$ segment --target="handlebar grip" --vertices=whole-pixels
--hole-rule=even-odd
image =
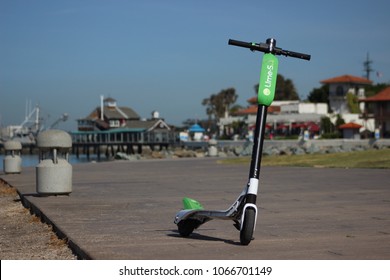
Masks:
[[[261,44],[256,43],[252,43],[234,40],[233,39],[229,39],[228,44],[231,45],[248,48],[253,51],[255,50],[263,52],[269,52],[268,45],[260,43]]]
[[[310,60],[311,59],[311,55],[306,54],[302,53],[295,52],[289,51],[282,51],[284,52],[283,55],[289,56],[302,59],[306,60]]]
[[[252,48],[252,44],[247,42],[239,41],[237,40],[229,39],[228,44],[231,45],[240,46],[238,47]]]

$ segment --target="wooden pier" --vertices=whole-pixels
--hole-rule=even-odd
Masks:
[[[81,131],[71,132],[73,145],[72,146],[72,153],[78,157],[82,154],[84,154],[89,158],[91,154],[95,154],[99,160],[103,154],[107,157],[114,156],[119,152],[130,154],[142,154],[143,146],[149,146],[151,150],[159,149],[160,150],[176,144],[176,133],[171,131],[162,131],[154,130],[146,133],[144,129],[132,129],[127,128],[123,129],[117,129],[105,131]]]

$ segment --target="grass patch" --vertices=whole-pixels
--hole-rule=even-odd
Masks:
[[[383,149],[379,150],[369,149],[371,150],[339,153],[325,154],[316,154],[294,155],[262,156],[262,166],[285,166],[308,167],[344,168],[373,168],[386,169],[390,168],[390,149]],[[250,157],[241,157],[237,158],[232,158],[220,160],[217,162],[227,164],[249,164],[250,160]]]

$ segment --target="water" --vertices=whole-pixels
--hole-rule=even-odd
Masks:
[[[22,161],[22,167],[33,167],[37,165],[39,161],[38,156],[39,155],[23,154],[21,155]],[[79,159],[75,155],[70,154],[69,159],[70,164],[76,164],[87,163],[93,161],[98,161],[97,157],[95,158],[91,156],[89,160],[86,156],[80,155]],[[0,172],[3,171],[3,164],[4,154],[0,154]],[[105,161],[107,160],[103,157],[99,160],[101,161]]]

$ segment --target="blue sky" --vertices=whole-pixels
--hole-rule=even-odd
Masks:
[[[246,107],[246,100],[255,94],[253,87],[258,82],[261,54],[226,44],[229,38],[245,41],[263,42],[270,37],[277,39],[277,46],[289,50],[312,54],[312,61],[306,61],[283,57],[279,57],[279,73],[293,81],[301,98],[305,98],[312,89],[321,86],[321,80],[345,74],[363,76],[363,63],[368,51],[373,62],[372,67],[383,74],[381,78],[371,74],[374,82],[390,82],[390,2],[383,0],[361,1],[310,1],[292,0],[267,1],[199,0],[195,1],[173,0],[158,1],[144,0],[92,0],[0,0],[0,122],[2,126],[22,123],[25,114],[26,100],[39,105],[47,124],[53,123],[64,111],[70,115],[69,120],[58,127],[69,130],[76,130],[76,119],[84,117],[99,105],[100,95],[114,97],[119,105],[131,107],[143,117],[150,117],[150,113],[156,109],[168,123],[179,125],[187,118],[205,118],[205,109],[201,104],[203,99],[226,88],[234,87],[239,96],[238,103]]]

